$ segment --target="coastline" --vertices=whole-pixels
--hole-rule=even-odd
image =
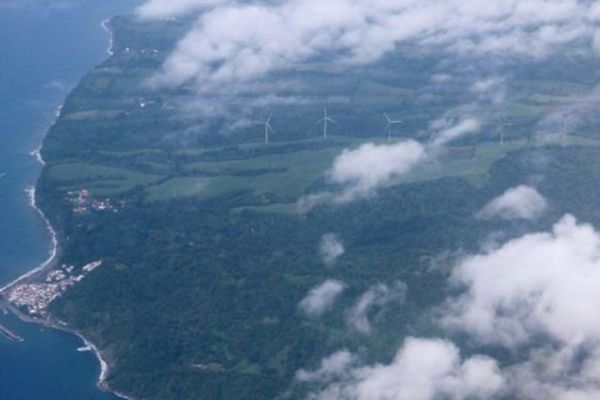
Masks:
[[[46,320],[38,319],[24,314],[13,306],[7,300],[3,299],[2,294],[7,290],[21,282],[47,270],[53,267],[59,256],[59,247],[58,236],[44,212],[38,207],[35,197],[36,190],[35,186],[31,186],[26,189],[30,205],[42,218],[51,236],[52,248],[48,259],[32,270],[26,273],[0,289],[0,299],[4,304],[6,309],[22,321],[28,323],[35,323],[53,329],[59,330],[73,334],[79,337],[83,342],[94,354],[100,365],[100,373],[97,382],[97,386],[101,391],[109,392],[118,397],[125,400],[138,400],[135,398],[111,389],[106,380],[110,372],[111,367],[96,345],[94,344],[80,332],[70,328],[65,324],[50,318]],[[36,154],[43,164],[39,151]]]
[[[101,369],[98,380],[96,384],[99,390],[110,393],[119,398],[126,400],[138,400],[138,399],[112,389],[110,387],[106,381],[111,369],[111,365],[106,360],[97,346],[84,336],[82,332],[70,328],[63,322],[57,321],[49,317],[48,319],[41,319],[32,317],[20,311],[7,301],[0,299],[0,306],[4,306],[7,311],[14,315],[20,320],[26,323],[38,324],[47,328],[62,331],[74,335],[80,338],[86,347],[88,347],[91,352],[93,352],[99,363]]]
[[[54,267],[60,256],[60,249],[58,235],[51,223],[44,213],[38,206],[36,200],[36,183],[26,188],[29,204],[40,216],[46,225],[47,230],[50,234],[52,246],[49,252],[49,257],[39,265],[30,271],[22,275],[11,282],[0,288],[0,308],[4,305],[5,309],[24,322],[38,324],[45,327],[66,332],[78,336],[83,342],[94,354],[100,365],[100,373],[96,385],[98,389],[110,393],[119,398],[126,400],[139,400],[135,398],[111,389],[106,380],[110,373],[111,366],[107,361],[98,347],[89,340],[80,332],[74,329],[69,328],[66,323],[54,320],[50,317],[44,320],[35,318],[22,313],[21,311],[17,309],[4,298],[3,293],[7,290],[23,281]],[[99,24],[109,37],[109,44],[106,51],[109,56],[113,56],[114,35],[109,25],[111,19],[106,19]],[[46,164],[41,154],[43,143],[37,148],[28,154],[33,157],[39,162],[43,168]],[[52,122],[50,126],[54,125],[61,115],[63,105],[60,105],[55,112],[56,119]]]
[[[127,395],[117,391],[111,389],[106,380],[110,371],[110,366],[107,362],[103,357],[101,351],[93,343],[83,336],[80,332],[64,329],[65,331],[70,332],[78,336],[84,343],[95,355],[100,365],[101,370],[97,384],[98,388],[101,390],[112,393],[115,396],[125,400],[138,400],[135,398]]]
[[[55,329],[70,333],[79,337],[83,342],[94,354],[100,365],[100,373],[97,382],[97,386],[101,391],[109,392],[118,397],[125,400],[137,400],[135,398],[111,389],[106,380],[110,372],[110,365],[100,351],[97,346],[88,339],[80,332],[70,328],[65,324],[50,318],[46,320],[35,318],[22,313],[6,300],[2,298],[2,294],[7,290],[21,282],[54,267],[55,263],[58,259],[59,255],[59,247],[58,236],[44,212],[38,207],[35,196],[36,192],[35,186],[31,186],[26,189],[30,205],[42,218],[51,236],[52,248],[48,259],[32,270],[26,273],[0,289],[0,298],[8,311],[24,322],[39,324],[48,328]],[[43,166],[44,164],[38,150],[35,157],[40,159]]]
[[[0,288],[0,294],[24,280],[32,277],[39,273],[40,273],[49,268],[53,267],[58,257],[59,250],[57,234],[50,222],[42,211],[42,210],[38,208],[35,197],[36,195],[36,191],[35,186],[29,186],[25,191],[29,199],[29,204],[40,216],[46,225],[47,230],[50,234],[52,246],[51,251],[50,249],[48,259],[32,270],[22,275],[13,281]]]

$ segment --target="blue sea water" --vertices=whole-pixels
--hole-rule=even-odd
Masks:
[[[25,189],[34,184],[42,166],[29,154],[39,146],[47,129],[55,117],[54,114],[68,92],[85,72],[107,57],[108,34],[99,26],[101,21],[114,15],[130,11],[138,1],[134,0],[0,0],[0,288],[43,262],[48,256],[51,244],[44,222],[29,204]],[[100,367],[93,353],[76,351],[83,344],[76,336],[43,328],[38,325],[24,323],[11,316],[0,313],[0,322],[26,339],[22,343],[9,342],[0,335],[0,400],[79,400],[114,399],[115,397],[96,389],[96,382]]]

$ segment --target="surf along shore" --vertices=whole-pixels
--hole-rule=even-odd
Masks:
[[[99,389],[111,393],[120,398],[128,400],[138,400],[131,396],[111,389],[107,380],[113,365],[105,354],[81,332],[71,328],[64,322],[56,320],[49,315],[42,318],[22,311],[7,299],[7,293],[20,284],[38,281],[49,272],[55,269],[59,262],[61,254],[60,247],[60,237],[45,214],[38,206],[36,199],[36,186],[29,186],[26,191],[30,206],[38,213],[44,222],[50,235],[51,246],[47,260],[28,272],[11,282],[0,288],[0,309],[4,309],[9,311],[23,322],[39,324],[45,327],[70,333],[79,337],[83,342],[95,355],[100,365],[100,372],[97,383]],[[110,26],[110,20],[103,20],[100,24],[101,28],[108,33],[109,44],[106,52],[109,57],[113,56],[113,33]],[[43,167],[45,163],[41,155],[42,146],[30,153]],[[56,118],[50,127],[55,124],[60,115],[61,105],[55,115]]]

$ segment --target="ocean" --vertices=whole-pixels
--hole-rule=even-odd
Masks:
[[[0,288],[48,259],[51,248],[51,239],[44,221],[30,205],[26,190],[34,185],[42,165],[30,154],[38,148],[60,105],[69,91],[87,71],[107,57],[108,35],[100,26],[101,21],[112,16],[130,11],[139,1],[133,0],[0,0]],[[93,353],[77,351],[83,345],[81,339],[71,334],[50,330],[34,324],[23,323],[12,316],[0,313],[0,324],[8,327],[24,338],[24,342],[10,342],[0,335],[0,400],[77,400],[116,399],[112,395],[102,392],[96,387],[100,366]]]

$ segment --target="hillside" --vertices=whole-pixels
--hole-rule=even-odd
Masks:
[[[216,117],[208,117],[189,87],[156,90],[148,82],[191,22],[186,20],[143,23],[123,16],[110,22],[115,34],[115,55],[86,75],[69,96],[59,118],[46,137],[42,153],[47,164],[38,184],[38,202],[59,233],[62,253],[59,265],[72,265],[77,270],[99,259],[103,264],[50,305],[51,316],[86,334],[103,351],[113,366],[107,382],[113,388],[141,399],[255,399],[302,398],[318,384],[295,379],[298,369],[316,369],[323,358],[343,348],[364,355],[366,362],[387,362],[407,336],[433,336],[440,330],[431,317],[450,291],[446,284],[451,265],[465,254],[476,253],[494,231],[512,235],[549,227],[567,211],[591,223],[600,223],[595,207],[600,185],[599,138],[592,119],[561,141],[537,141],[538,122],[550,111],[585,92],[599,80],[595,61],[576,54],[542,64],[504,66],[512,75],[515,94],[504,104],[483,100],[486,118],[478,135],[465,136],[445,146],[440,156],[382,184],[375,193],[342,205],[325,202],[303,211],[297,201],[312,194],[338,190],[327,175],[340,154],[369,142],[381,147],[411,139],[427,144],[432,119],[457,116],[473,95],[467,84],[472,78],[468,73],[447,83],[433,83],[431,77],[442,72],[435,58],[404,47],[373,66],[342,73],[303,66],[292,72],[275,74],[273,82],[294,81],[294,85],[280,85],[274,95],[302,99],[263,106],[248,93],[201,100],[226,106],[226,112],[214,111]],[[511,187],[533,181],[553,206],[537,221],[483,220],[474,217],[489,201]],[[328,280],[343,282],[344,290],[325,318],[305,313],[299,304],[311,289]],[[344,251],[328,261],[319,247],[328,236],[343,243]],[[325,107],[333,120],[327,138],[318,123]],[[378,299],[362,310],[356,305],[370,292]],[[501,143],[497,127],[505,120],[513,121]],[[264,143],[264,123],[272,115],[270,143]],[[386,129],[384,113],[404,123]]]

